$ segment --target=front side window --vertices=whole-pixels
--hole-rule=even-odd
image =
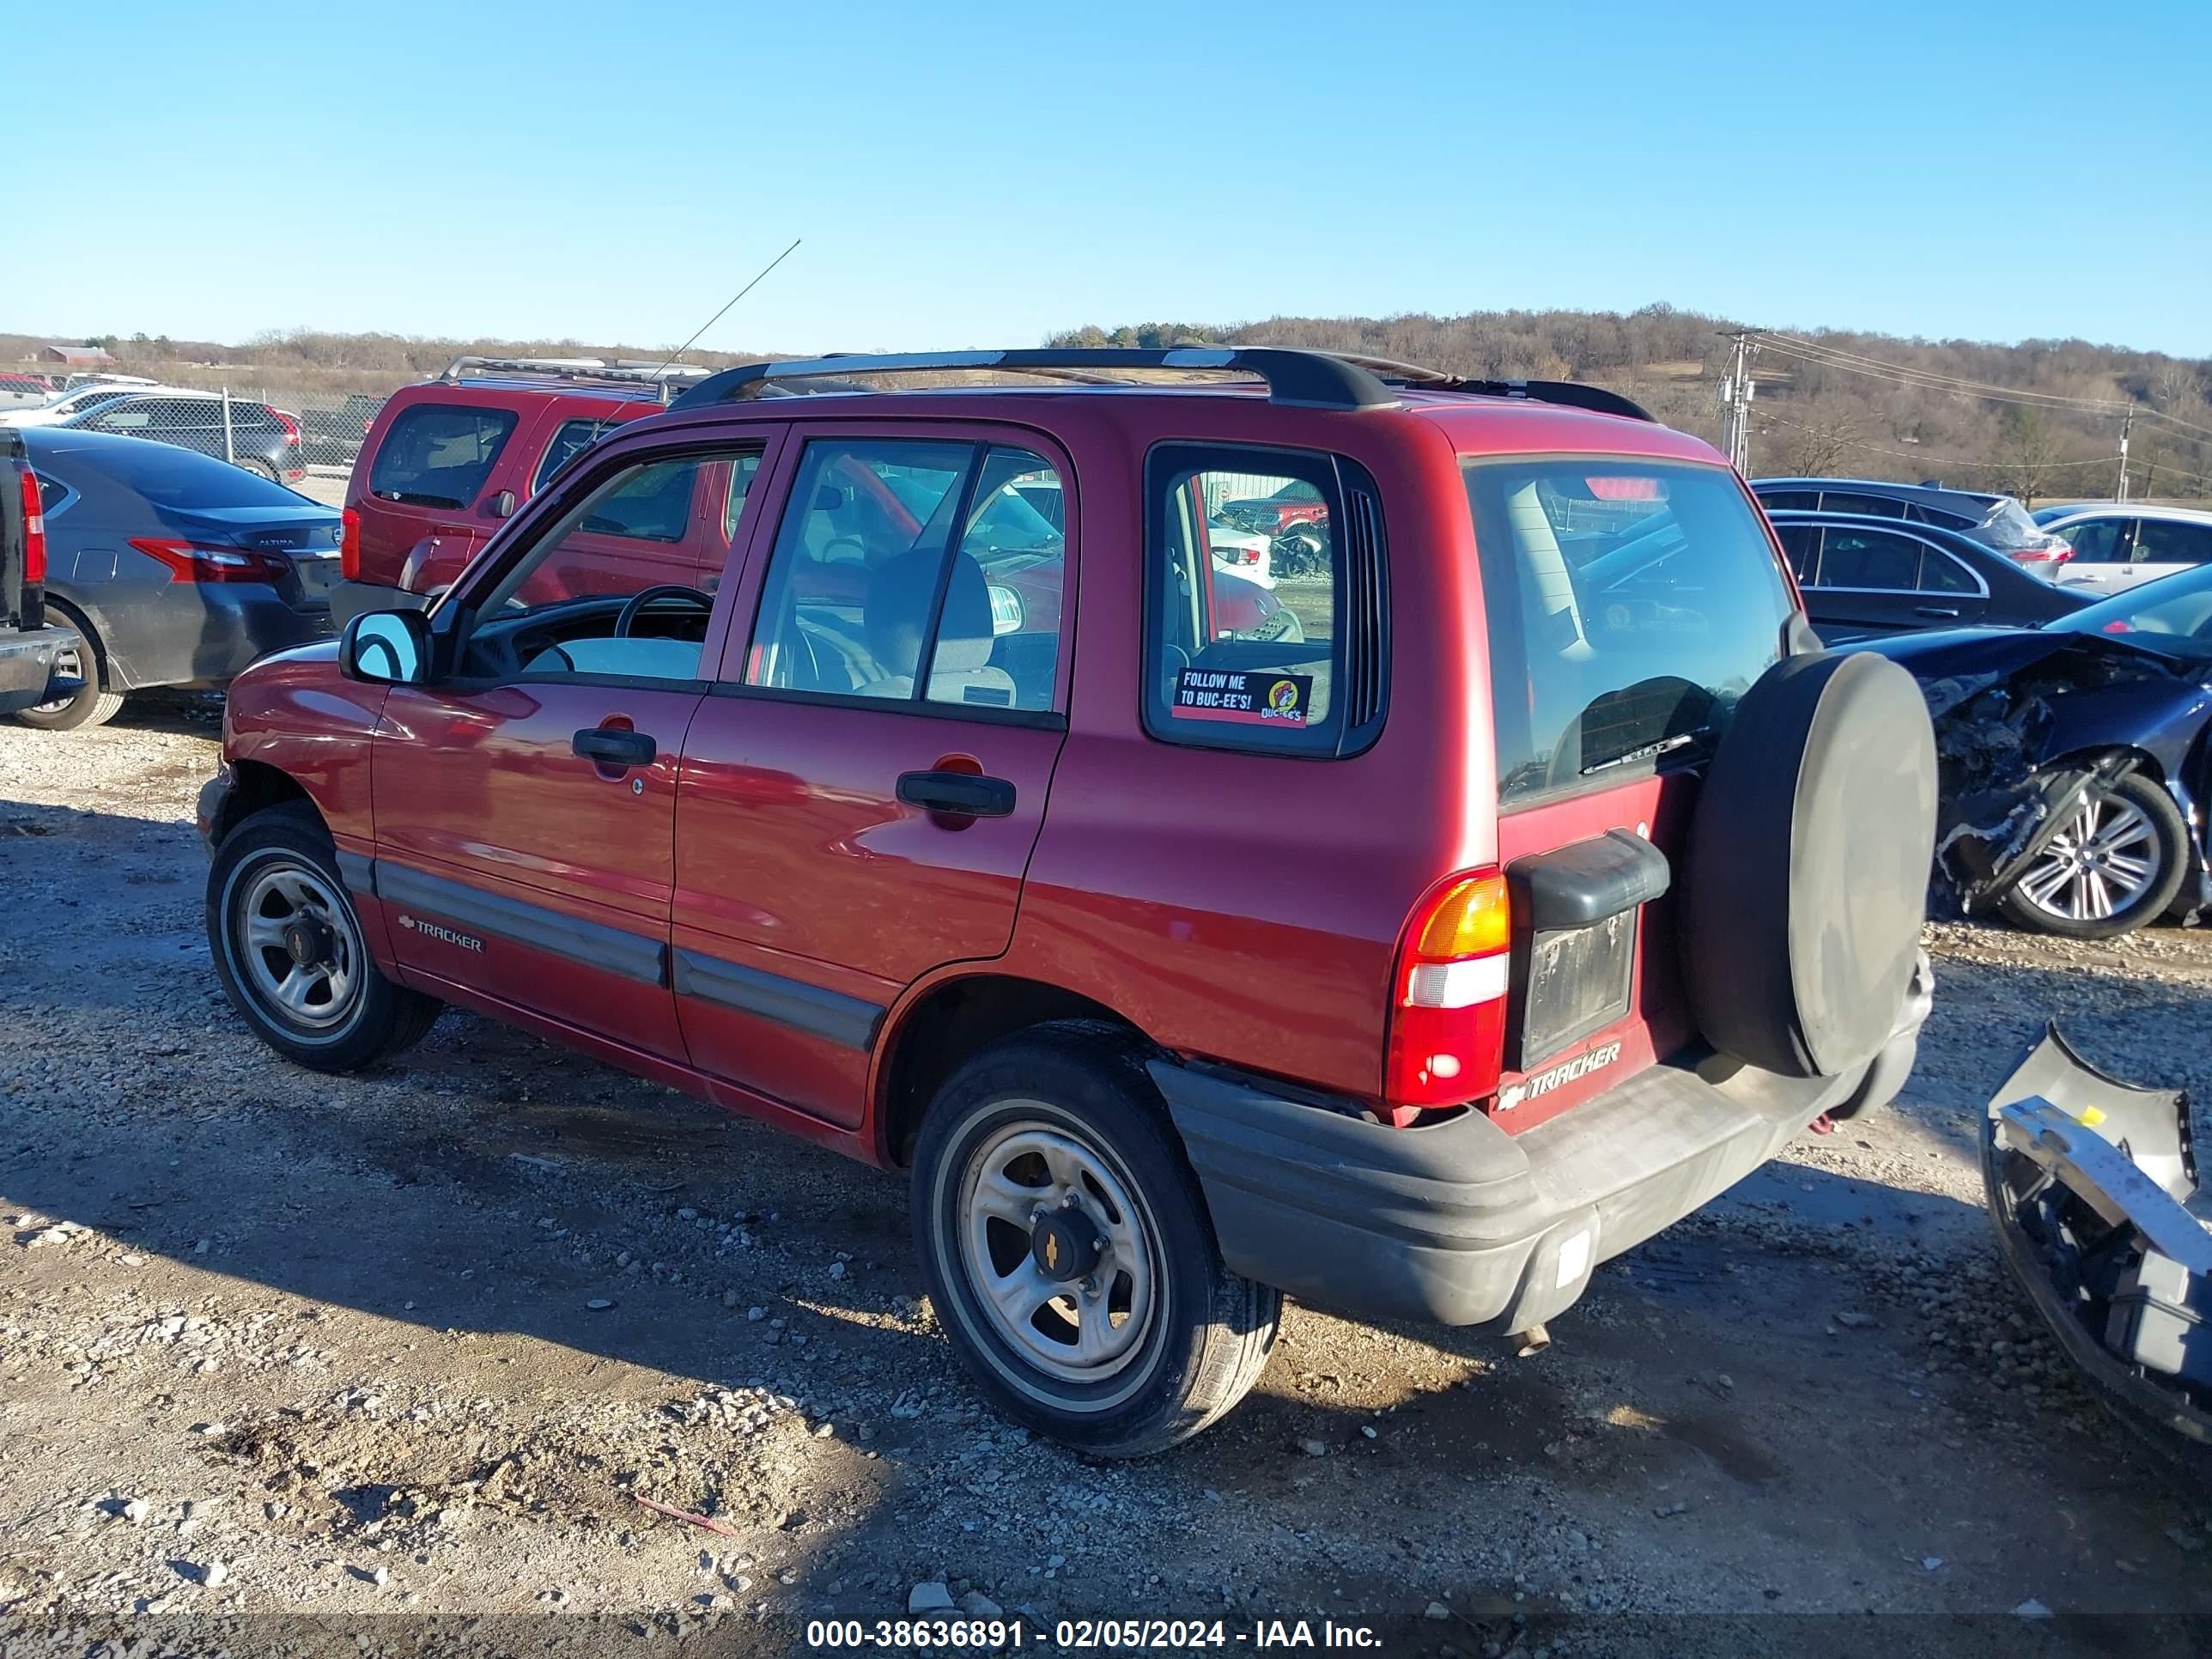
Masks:
[[[619,423],[612,420],[575,419],[564,422],[556,431],[540,459],[531,486],[533,495],[577,455]]]
[[[1510,807],[1606,787],[1657,767],[1710,757],[1744,692],[1781,658],[1794,604],[1760,521],[1728,470],[1682,463],[1563,459],[1462,460],[1486,609],[1500,805]]]
[[[1823,587],[1886,592],[1911,592],[1917,585],[1921,544],[1909,537],[1878,532],[1868,532],[1830,528],[1825,535],[1819,584]]]
[[[469,596],[477,620],[463,654],[465,675],[497,679],[598,677],[643,681],[693,681],[701,678],[701,653],[717,582],[731,544],[720,511],[695,519],[689,504],[741,465],[757,463],[757,451],[723,451],[635,461],[600,481],[535,538],[483,594]],[[617,541],[601,528],[670,497],[682,498],[677,540]],[[637,604],[629,603],[649,589],[659,590]]]
[[[1826,490],[1821,496],[1821,509],[1826,512],[1899,518],[1905,517],[1906,505],[1897,498],[1860,493]]]
[[[406,409],[394,419],[378,449],[369,477],[369,494],[398,503],[453,509],[465,508],[476,501],[518,420],[511,411],[455,404],[424,403]]]
[[[761,688],[884,702],[956,705],[969,710],[1048,711],[1053,707],[1066,562],[1063,535],[1030,499],[1061,487],[1055,468],[1028,450],[972,443],[885,439],[824,439],[807,444],[775,542],[748,656],[745,684]]]
[[[1356,641],[1340,627],[1352,568],[1341,469],[1358,471],[1326,453],[1175,445],[1156,448],[1147,465],[1146,727],[1154,738],[1184,744],[1320,757],[1353,752],[1382,716],[1381,519],[1372,484],[1358,473],[1362,609]],[[1341,690],[1347,649],[1357,651],[1363,689],[1359,708],[1348,710]],[[1255,539],[1271,574],[1263,585]]]

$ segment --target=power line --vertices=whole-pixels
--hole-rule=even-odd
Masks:
[[[1997,397],[2030,398],[2066,406],[2100,410],[2117,410],[2128,406],[2126,403],[2104,399],[2088,399],[1977,381],[1911,365],[1895,363],[1798,337],[1769,333],[1763,336],[1761,343],[1773,345],[1778,351],[1795,347],[1802,353],[1817,354],[1816,359],[1834,360],[1839,368],[1849,362],[1865,366],[1868,372],[1880,370],[1931,385],[1943,385]]]
[[[1891,448],[1823,433],[1832,442],[1856,449],[1915,461],[1927,467],[1960,467],[1979,470],[2003,471],[2007,464],[2002,461],[1978,461],[1927,455],[1917,452]],[[2042,464],[2045,469],[2081,466],[2112,466],[2115,461],[2111,456]],[[1820,428],[1772,414],[1770,410],[1763,416],[1774,423],[1804,431],[1820,433]]]
[[[2005,387],[1880,359],[1793,336],[1763,331],[1757,337],[1760,344],[1783,356],[1887,380],[1916,389],[1936,391],[2035,407],[2073,409],[2099,413],[2136,413],[2209,438],[2212,429],[2136,400],[2087,399],[2016,387]]]
[[[1784,358],[1847,372],[1917,390],[2039,408],[2076,410],[2100,414],[2117,414],[2130,406],[2120,403],[2080,399],[2021,389],[1988,388],[1973,382],[1949,383],[1950,377],[1931,376],[1901,366],[1856,362],[1800,349],[1791,343],[1764,337],[1760,342],[1762,348]]]

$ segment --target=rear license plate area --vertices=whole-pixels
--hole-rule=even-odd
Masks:
[[[1507,1063],[1510,1069],[1526,1073],[1582,1038],[1615,1023],[1629,1012],[1640,913],[1640,907],[1626,909],[1583,927],[1528,933],[1516,945],[1513,974],[1519,1017],[1509,1032]]]

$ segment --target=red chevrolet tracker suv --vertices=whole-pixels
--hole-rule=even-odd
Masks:
[[[1009,1415],[1094,1453],[1139,1454],[1194,1434],[1235,1404],[1266,1364],[1285,1293],[1352,1313],[1524,1331],[1574,1304],[1595,1267],[1723,1191],[1812,1121],[1891,1098],[1910,1068],[1929,993],[1917,935],[1935,817],[1929,720],[1911,678],[1881,658],[1820,651],[1771,535],[1741,481],[1712,450],[1607,392],[1559,383],[1474,382],[1402,366],[1288,349],[1107,349],[829,359],[728,369],[603,437],[514,516],[429,609],[358,616],[338,641],[264,659],[231,688],[222,771],[203,796],[213,957],[235,1008],[284,1057],[331,1072],[368,1066],[420,1036],[445,1002],[480,1011],[909,1176],[921,1271],[961,1358]],[[1223,612],[1207,528],[1219,504],[1299,485],[1319,497],[1320,568],[1276,590],[1298,625],[1242,629]],[[719,581],[672,582],[650,561],[626,580],[595,526],[676,501],[718,540]]]

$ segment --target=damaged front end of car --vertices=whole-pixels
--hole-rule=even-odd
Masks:
[[[2187,1096],[2124,1083],[2090,1066],[2051,1025],[1992,1097],[1984,1118],[1981,1156],[1988,1207],[2003,1258],[2070,1358],[2119,1415],[2200,1479],[2212,1480],[2212,1232],[2188,1207],[2198,1188]]]
[[[2160,780],[2179,800],[2193,840],[2202,836],[2203,823],[2185,790],[2177,786],[2184,757],[2205,717],[2205,694],[2187,670],[2172,659],[2101,635],[2025,633],[1998,641],[1990,663],[1922,682],[1936,733],[1941,795],[1930,899],[1932,915],[1969,915],[2002,894],[2051,846],[2093,789],[2110,789],[2149,759],[2164,762]],[[2193,911],[2212,903],[2212,886],[2201,858],[2185,884],[2179,908]]]

